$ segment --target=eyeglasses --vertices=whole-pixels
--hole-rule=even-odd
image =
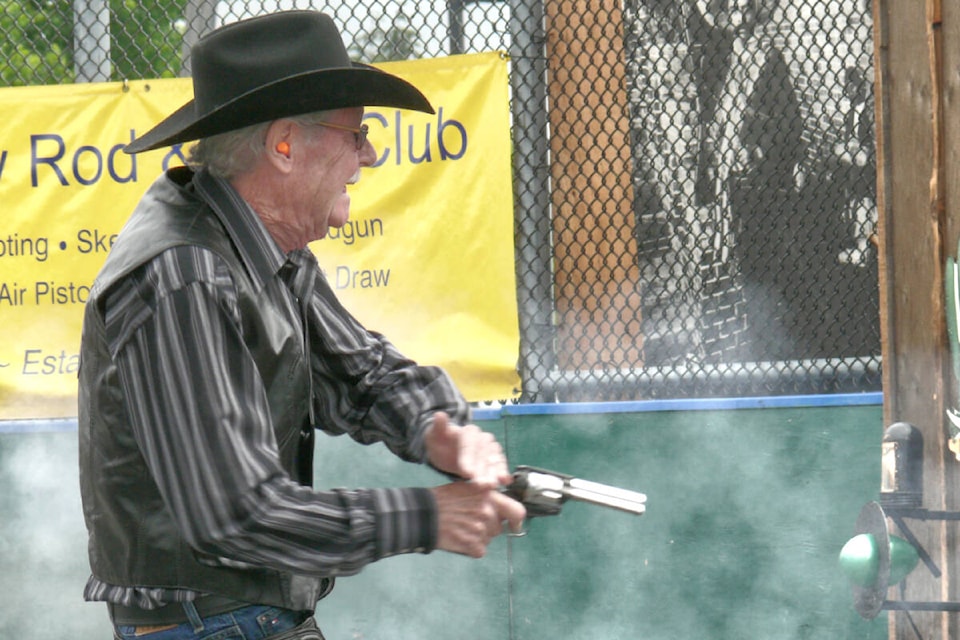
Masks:
[[[353,133],[357,151],[360,151],[364,146],[366,142],[369,129],[368,125],[362,125],[358,128],[349,127],[328,122],[316,122],[315,125],[346,131]]]

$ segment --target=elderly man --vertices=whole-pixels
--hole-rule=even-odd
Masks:
[[[194,99],[126,148],[132,153],[198,139],[189,167],[171,169],[150,187],[121,233],[94,286],[85,312],[80,375],[80,477],[92,573],[84,594],[87,599],[106,602],[119,638],[322,638],[313,618],[316,602],[331,590],[334,576],[355,573],[371,562],[397,554],[442,550],[480,557],[505,522],[519,528],[526,512],[498,489],[510,478],[503,450],[493,437],[469,423],[469,408],[444,371],[406,360],[383,336],[364,329],[338,302],[306,245],[347,222],[350,202],[346,189],[376,157],[361,121],[365,105],[433,111],[419,90],[395,76],[350,61],[338,32],[327,15],[292,10],[224,26],[198,42],[192,53]],[[405,460],[429,464],[457,480],[431,488],[352,490],[312,489],[314,429],[351,436],[362,444],[380,441]]]

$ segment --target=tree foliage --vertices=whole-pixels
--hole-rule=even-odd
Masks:
[[[181,50],[183,37],[176,24],[183,18],[187,0],[165,0],[150,2],[141,2],[137,0],[111,0],[111,40],[112,80],[166,77],[178,76],[181,65]]]
[[[0,67],[0,85],[6,86],[71,83],[75,81],[74,28],[75,17],[73,0],[0,0],[0,55],[5,62]],[[179,72],[182,36],[176,25],[182,18],[187,0],[159,0],[148,2],[129,0],[110,0],[110,80],[175,76]]]
[[[357,35],[349,49],[351,57],[366,62],[379,62],[414,59],[422,56],[423,51],[421,41],[416,29],[411,27],[408,19],[402,15],[391,19],[385,27],[379,19],[373,28],[366,33]]]
[[[64,82],[66,78],[72,78],[73,61],[71,37],[71,4],[69,0],[42,2],[35,0],[0,0],[0,55],[5,62],[0,67],[0,80],[4,86],[17,85],[52,84]]]
[[[4,63],[0,68],[0,86],[34,85],[71,83],[76,81],[74,42],[75,0],[0,0],[0,54]],[[174,77],[181,72],[184,18],[189,2],[200,3],[210,0],[109,0],[110,80]],[[368,31],[355,36],[349,52],[353,58],[369,62],[413,59],[423,55],[423,47],[418,32],[403,15],[389,18],[380,16]]]

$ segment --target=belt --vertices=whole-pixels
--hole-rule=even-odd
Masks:
[[[107,602],[108,608],[112,620],[115,625],[131,625],[136,626],[182,624],[189,621],[181,603],[173,603],[154,609],[145,609],[138,607],[133,607]],[[203,618],[228,612],[251,605],[244,602],[216,595],[209,595],[199,597],[193,601],[199,615]]]

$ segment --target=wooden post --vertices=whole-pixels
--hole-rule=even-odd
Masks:
[[[631,170],[630,130],[624,60],[623,18],[620,4],[595,0],[562,0],[545,3],[549,76],[552,201],[554,212],[555,287],[558,318],[557,348],[559,368],[587,370],[604,367],[606,363],[639,362],[641,358],[640,310]]]
[[[957,99],[960,85],[960,9],[956,2],[938,0],[934,36],[939,63],[936,67],[941,88],[940,127],[941,150],[938,156],[940,167],[937,175],[941,197],[940,208],[947,254],[958,260],[957,249],[960,233],[960,103]],[[946,530],[944,574],[946,578],[941,590],[947,600],[960,601],[960,556],[960,526],[953,524]],[[960,460],[951,452],[947,450],[944,477],[944,503],[947,510],[960,510]],[[953,379],[953,368],[947,365],[945,375],[947,382],[946,401],[953,407],[960,407],[960,381]],[[960,637],[960,615],[954,614],[948,617],[944,636],[951,638]],[[948,433],[945,425],[942,432]]]
[[[881,324],[884,379],[884,422],[908,421],[920,429],[924,438],[924,507],[933,510],[959,510],[958,462],[947,447],[948,430],[944,411],[958,401],[952,373],[945,318],[944,269],[947,256],[955,256],[960,220],[955,210],[960,190],[960,114],[958,70],[960,66],[960,9],[955,2],[874,0],[876,71]],[[958,593],[957,524],[931,521],[915,523],[913,530],[943,574],[938,579],[922,564],[907,578],[906,601],[957,601]],[[914,611],[910,614],[923,639],[957,638],[960,625],[958,614]],[[890,613],[890,638],[916,638],[916,634],[906,613]],[[888,597],[900,600],[898,589],[891,589]]]
[[[960,84],[960,9],[954,1],[942,2],[937,45],[940,58],[939,72],[942,96],[940,137],[942,144],[939,175],[944,233],[948,255],[960,260],[957,249],[960,232],[960,101],[958,97]],[[945,572],[947,578],[941,590],[949,600],[960,601],[960,526],[954,524],[946,531]],[[960,511],[960,460],[950,452],[946,452],[944,502],[947,509]],[[960,381],[953,379],[953,368],[947,367],[948,390],[945,397],[952,407],[960,407]],[[944,636],[952,638],[960,637],[960,614],[949,615]]]

